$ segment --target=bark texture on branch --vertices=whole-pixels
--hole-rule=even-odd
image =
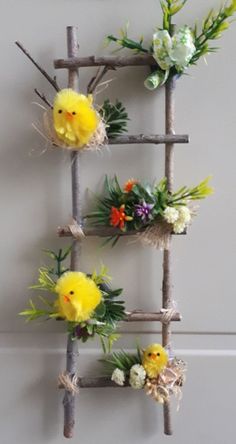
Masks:
[[[187,135],[163,134],[165,135],[147,135],[141,134],[139,135],[123,135],[112,139],[111,137],[109,140],[109,145],[128,144],[166,144],[166,143],[170,144],[179,143],[177,144],[188,143],[189,141],[189,136]]]
[[[66,59],[58,59],[54,61],[54,65],[55,69],[65,69],[85,67],[100,66],[118,67],[137,66],[154,66],[158,69],[158,66],[154,58],[150,55],[134,55],[130,56],[110,56],[98,57],[94,56],[82,57],[81,58],[77,57],[75,58],[69,57]]]
[[[79,388],[103,388],[107,387],[114,388],[121,388],[130,387],[128,380],[126,380],[124,386],[120,386],[111,380],[111,377],[102,376],[100,377],[78,377],[77,380],[77,384]],[[59,390],[64,388],[63,384],[58,386]]]
[[[171,308],[172,304],[172,286],[171,253],[171,243],[168,250],[164,250],[163,255],[163,272],[162,295],[162,306],[165,310]],[[175,77],[171,77],[167,82],[165,86],[165,125],[166,134],[174,134],[174,117],[175,115],[174,102]],[[168,191],[173,192],[174,174],[174,143],[166,143],[165,152],[165,174],[167,181]],[[164,433],[167,435],[172,435],[172,430],[170,410],[170,405],[169,401],[164,403],[163,409],[164,417]],[[171,325],[170,322],[162,325],[162,343],[164,347],[170,345],[171,341]]]
[[[134,311],[132,312],[127,312],[124,321],[129,322],[152,322],[157,321],[162,322],[164,318],[162,312],[148,312],[138,311]],[[176,312],[170,316],[170,321],[180,321],[181,317],[180,313]]]
[[[123,237],[124,236],[134,236],[141,232],[145,231],[145,229],[135,230],[124,232],[122,231],[118,228],[98,226],[99,227],[84,227],[83,226],[82,231],[84,235],[83,238],[95,236],[96,237],[106,237],[118,235]],[[59,237],[72,237],[73,235],[69,226],[64,226],[66,227],[58,227],[58,228],[57,232]],[[179,236],[186,235],[187,231],[185,230],[184,232],[180,233],[171,233],[174,235]]]
[[[74,220],[79,224],[81,223],[80,198],[80,152],[71,152],[71,157],[72,195],[72,211]],[[64,436],[67,438],[72,438],[75,424],[75,398],[74,394],[66,390],[63,402],[64,406]],[[72,379],[77,371],[78,341],[73,341],[70,335],[68,335],[67,344],[66,371]],[[77,36],[77,27],[67,27],[67,40],[68,56],[73,57],[77,56],[78,47]],[[74,241],[73,243],[71,257],[71,270],[79,270],[79,262],[80,250],[81,246],[79,241]],[[73,89],[78,90],[78,69],[70,69],[68,73],[68,86]]]

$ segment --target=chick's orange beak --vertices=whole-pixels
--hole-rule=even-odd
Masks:
[[[72,113],[68,112],[66,112],[65,115],[66,119],[70,121],[74,118],[73,117]]]
[[[64,295],[64,302],[68,303],[69,301],[70,303],[70,297],[66,295]]]
[[[150,357],[150,359],[154,361],[155,359],[156,361],[157,355],[153,353],[152,353]]]

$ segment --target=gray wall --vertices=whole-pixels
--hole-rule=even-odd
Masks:
[[[24,307],[29,296],[27,288],[36,278],[38,265],[43,263],[42,248],[58,248],[69,243],[56,237],[56,226],[68,223],[71,214],[70,165],[69,155],[61,151],[46,149],[45,143],[30,125],[40,123],[41,111],[34,103],[33,87],[37,87],[53,99],[54,91],[12,43],[19,38],[46,69],[52,73],[52,59],[66,56],[65,25],[79,25],[80,55],[101,54],[103,35],[116,31],[129,17],[131,24],[129,32],[135,36],[142,32],[147,38],[161,18],[157,0],[140,1],[130,0],[67,0],[15,1],[2,1],[1,49],[2,63],[0,89],[1,161],[0,165],[1,221],[1,306],[0,315],[1,367],[1,444],[62,443],[62,394],[56,390],[56,379],[59,372],[64,370],[66,337],[61,323],[27,324],[16,314]],[[173,344],[178,355],[187,360],[189,365],[188,378],[180,411],[174,414],[175,435],[171,439],[173,443],[231,444],[234,436],[235,362],[235,303],[234,252],[235,203],[234,188],[235,156],[235,48],[236,28],[235,23],[219,42],[220,52],[207,58],[207,65],[202,61],[178,82],[176,94],[176,133],[190,133],[191,144],[176,147],[175,185],[194,184],[212,173],[215,195],[200,205],[199,214],[186,237],[174,238],[174,296],[183,315],[183,323],[174,326]],[[95,443],[165,443],[167,438],[163,436],[162,410],[140,392],[112,390],[82,390],[78,400],[76,434],[72,442]],[[84,242],[81,263],[82,270],[91,270],[101,262],[109,265],[115,286],[123,286],[128,308],[159,309],[161,305],[161,253],[135,244],[120,243],[114,250],[99,248],[99,241],[94,239]],[[130,177],[153,180],[163,177],[163,148],[151,146],[114,147],[100,154],[84,154],[82,161],[82,180],[85,209],[91,200],[87,191],[101,186],[104,173],[112,174],[116,172],[122,181]],[[114,100],[118,96],[128,108],[131,119],[130,132],[163,132],[164,92],[150,93],[142,87],[145,68],[122,69],[109,75],[113,80],[110,89],[97,97],[98,104],[107,95]],[[118,345],[132,349],[137,330],[143,332],[138,336],[143,345],[159,338],[159,325],[135,325],[122,327],[124,334]],[[211,6],[219,6],[219,1],[189,0],[182,14],[178,16],[177,24],[193,23],[198,16],[200,20]],[[96,373],[100,351],[95,342],[81,349],[79,373]],[[80,89],[84,91],[93,71],[83,69]],[[66,85],[66,74],[60,71],[57,76],[61,86]]]

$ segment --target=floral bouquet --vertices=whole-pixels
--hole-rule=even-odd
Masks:
[[[136,53],[151,55],[156,63],[158,67],[152,66],[152,72],[144,82],[147,88],[152,90],[164,84],[170,76],[179,76],[183,74],[189,66],[195,65],[200,58],[205,56],[210,53],[215,52],[218,48],[211,46],[210,42],[220,38],[222,34],[230,25],[230,19],[236,11],[236,0],[232,0],[225,3],[216,13],[212,8],[203,21],[200,30],[197,23],[193,26],[185,25],[178,29],[172,26],[172,19],[184,6],[187,0],[160,0],[163,17],[162,27],[158,27],[153,34],[152,39],[147,47],[143,45],[143,37],[136,41],[129,38],[128,33],[128,25],[120,31],[120,36],[108,35],[106,39],[108,43],[114,42],[118,45],[118,49],[127,48]]]
[[[191,201],[203,199],[212,193],[213,191],[209,184],[209,177],[196,186],[191,188],[184,186],[174,193],[169,192],[167,186],[167,181],[165,178],[158,183],[151,184],[144,184],[135,179],[128,180],[122,189],[116,176],[110,180],[106,175],[104,186],[104,196],[100,198],[97,197],[97,209],[86,216],[96,225],[100,225],[114,227],[114,233],[107,240],[115,244],[123,233],[131,234],[138,233],[143,241],[159,248],[168,248],[168,245],[171,233],[180,234],[184,232],[190,223],[195,212],[190,206]]]
[[[181,395],[181,388],[185,380],[186,365],[185,362],[176,358],[170,358],[168,352],[159,344],[150,344],[145,350],[141,350],[138,346],[136,354],[130,354],[124,351],[114,352],[105,359],[102,360],[109,375],[114,383],[120,386],[128,385],[135,389],[144,389],[147,395],[151,396],[154,400],[162,404],[168,401],[172,393],[180,399]]]
[[[102,265],[99,275],[95,270],[91,276],[81,272],[71,271],[62,265],[71,251],[71,247],[63,251],[61,248],[58,253],[48,250],[44,251],[54,262],[53,266],[44,266],[39,269],[38,283],[29,288],[39,291],[46,292],[47,296],[38,296],[38,302],[37,306],[30,298],[28,308],[19,314],[26,317],[28,321],[36,320],[41,318],[45,320],[54,319],[58,321],[65,321],[67,325],[67,330],[71,335],[72,339],[78,339],[85,342],[96,335],[100,338],[104,352],[110,350],[114,341],[118,339],[119,335],[116,332],[117,323],[125,318],[124,302],[116,299],[122,294],[122,289],[112,290],[109,284],[110,278],[107,273],[107,269]]]

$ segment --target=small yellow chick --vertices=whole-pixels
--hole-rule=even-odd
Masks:
[[[55,290],[58,295],[58,300],[55,302],[60,316],[61,316],[69,321],[80,322],[88,320],[97,306],[98,306],[102,299],[102,295],[100,290],[92,279],[82,272],[72,271],[64,273],[58,280],[56,284]]]
[[[143,353],[142,364],[149,378],[155,378],[163,371],[167,364],[168,360],[168,355],[165,349],[159,344],[151,344],[145,349]]]
[[[62,89],[55,97],[53,109],[53,119],[55,131],[59,139],[63,141],[66,145],[80,148],[87,144],[96,130],[100,121],[99,115],[92,106],[93,99],[92,95],[86,96],[70,89]]]

